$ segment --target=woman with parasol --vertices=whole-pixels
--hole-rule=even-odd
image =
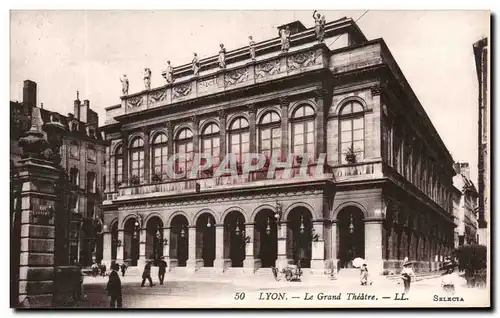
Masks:
[[[408,260],[408,257],[405,257],[403,261],[403,268],[401,272],[401,276],[403,280],[404,288],[404,292],[407,293],[409,292],[412,278],[416,278],[416,276],[411,266],[413,263]]]
[[[458,265],[456,262],[448,258],[444,263],[440,270],[444,270],[443,277],[442,276],[441,286],[444,292],[448,293],[452,295],[454,294],[457,287],[459,287],[463,280],[455,271],[455,269]]]
[[[368,285],[368,270],[366,261],[362,258],[358,257],[359,258],[355,258],[352,263],[354,267],[359,268],[360,268],[360,282],[362,286],[364,286]],[[371,286],[372,282],[370,282],[370,284]]]

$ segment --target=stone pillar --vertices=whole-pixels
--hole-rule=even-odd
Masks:
[[[288,127],[289,119],[288,115],[289,101],[286,97],[282,97],[281,99],[280,97],[281,115],[281,150],[282,156],[286,154],[288,154],[289,150],[288,131]]]
[[[168,156],[169,156],[173,155],[174,151],[173,138],[173,126],[171,121],[167,121],[165,125],[167,133],[167,148]]]
[[[217,224],[215,230],[215,253],[214,268],[219,272],[223,272],[224,270],[224,228],[223,224]]]
[[[254,224],[245,224],[245,235],[250,238],[249,242],[245,244],[245,257],[243,267],[244,265],[244,271],[246,272],[253,273],[255,269],[254,248]]]
[[[150,183],[151,179],[150,174],[151,159],[150,134],[151,130],[150,127],[145,126],[147,127],[143,127],[144,141],[144,168],[143,166],[144,172],[144,183]]]
[[[195,115],[193,116],[191,116],[192,127],[193,135],[193,155],[199,152],[199,118]]]
[[[137,265],[139,268],[143,268],[145,266],[146,260],[146,229],[142,229],[140,230],[139,243],[139,258],[137,264]]]
[[[382,274],[383,269],[382,238],[382,219],[376,219],[372,220],[368,219],[365,222],[365,257],[370,267],[371,272],[375,274]]]
[[[18,294],[17,301],[20,307],[48,307],[53,306],[53,298],[55,291],[55,283],[54,279],[55,273],[54,253],[55,245],[55,227],[54,218],[56,194],[52,185],[56,183],[58,179],[59,170],[52,167],[50,162],[31,158],[19,160],[19,171],[21,186],[21,210],[16,215],[20,223],[20,238],[13,238],[20,240],[19,261]],[[15,279],[10,283],[17,283]],[[12,305],[17,307],[17,303]]]
[[[318,241],[312,241],[311,268],[314,272],[323,273],[325,269],[324,236],[324,230],[323,221],[314,221],[313,226],[315,235],[318,235]]]
[[[196,226],[192,226],[188,228],[188,245],[189,243],[188,250],[188,259],[186,263],[186,267],[191,271],[194,272],[196,269]]]
[[[111,232],[108,231],[103,233],[103,259],[102,261],[106,266],[109,269],[112,261],[112,237]]]
[[[169,248],[171,243],[170,240],[170,228],[163,228],[163,239],[167,239],[167,244],[163,244],[163,242],[162,241],[163,248],[163,252],[164,260],[167,264],[168,268],[166,269],[169,270],[170,268],[170,248]]]
[[[330,231],[330,238],[331,236],[330,243],[331,257],[332,257],[331,261],[332,261],[334,268],[337,268],[338,261],[337,254],[337,222],[336,220],[332,220]]]
[[[325,132],[324,125],[325,121],[324,106],[324,100],[326,96],[326,90],[322,88],[315,91],[315,100],[317,105],[315,131],[316,129],[316,154],[309,154],[315,156],[314,160],[316,160],[320,154],[325,152]]]
[[[224,110],[219,110],[218,115],[219,115],[220,127],[220,161],[221,163],[224,159],[227,152],[226,139],[226,126],[227,112]]]
[[[128,177],[129,167],[129,160],[128,139],[128,133],[124,131],[122,131],[122,151],[123,155],[122,168],[122,183],[128,185],[129,183]]]
[[[124,230],[122,229],[118,229],[117,253],[117,257],[116,262],[120,264],[122,264],[124,261]]]
[[[287,266],[286,241],[287,243],[287,227],[286,222],[280,222],[282,223],[278,225],[278,234],[277,232],[278,238],[278,243],[276,267],[280,268],[281,269]]]
[[[256,123],[256,105],[251,103],[248,107],[249,119],[249,149],[250,153],[255,153],[257,152],[256,141],[256,130],[257,132]]]

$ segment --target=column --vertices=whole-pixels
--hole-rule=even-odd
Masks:
[[[147,127],[143,127],[144,141],[144,183],[149,183],[151,179],[150,176],[151,157],[150,152],[151,154],[150,139],[150,134],[151,130],[150,127],[145,126]]]
[[[170,228],[163,228],[163,239],[167,239],[167,244],[164,244],[162,241],[163,247],[163,252],[164,260],[167,264],[167,271],[169,271],[171,267],[170,264],[170,248],[169,248],[171,243],[170,240]]]
[[[215,253],[214,268],[219,272],[223,272],[224,268],[224,228],[223,224],[217,224],[215,230]]]
[[[128,133],[124,131],[122,131],[122,146],[123,160],[122,165],[123,169],[122,178],[122,182],[127,185],[129,184],[128,181],[129,164],[128,163],[129,159],[128,142]]]
[[[116,262],[120,264],[122,264],[124,261],[124,230],[122,229],[118,229],[118,233],[117,250],[117,257]]]
[[[199,152],[199,118],[195,115],[193,116],[191,116],[192,127],[193,135],[193,155]]]
[[[188,245],[189,243],[188,250],[188,259],[186,263],[186,267],[191,271],[194,272],[196,269],[196,227],[191,225],[188,229]]]
[[[110,267],[112,260],[111,256],[112,248],[112,239],[111,232],[108,231],[103,233],[103,258],[102,262],[105,264],[107,268],[111,268]]]
[[[314,234],[319,236],[317,241],[312,241],[311,265],[312,270],[319,273],[323,273],[325,269],[324,241],[324,226],[322,220],[316,220],[313,222]]]
[[[248,107],[249,119],[249,149],[250,153],[255,153],[257,152],[256,141],[256,105],[251,103]]]
[[[277,256],[276,267],[280,269],[281,269],[287,266],[288,261],[287,260],[286,248],[287,234],[287,227],[286,222],[281,222],[278,226],[278,231],[277,235],[278,245]]]
[[[315,127],[316,131],[316,153],[311,155],[315,156],[314,160],[316,160],[320,154],[325,152],[325,132],[324,125],[325,119],[324,121],[325,116],[324,111],[324,100],[326,96],[326,90],[322,88],[315,91],[315,98],[317,106],[316,115],[316,123]]]
[[[375,274],[381,274],[383,271],[383,265],[382,242],[382,219],[367,219],[365,222],[365,257],[370,267],[371,272]]]
[[[173,142],[173,126],[171,121],[167,121],[165,124],[166,129],[167,133],[167,148],[168,156],[169,156],[173,155],[174,151]]]
[[[139,258],[137,264],[137,265],[139,268],[143,268],[146,262],[146,229],[141,228],[140,232],[139,241]],[[141,226],[143,226],[142,223]]]
[[[281,97],[280,99],[281,113],[281,153],[286,159],[286,154],[288,154],[289,150],[288,125],[289,121],[288,112],[289,104],[289,100],[285,97]]]
[[[249,241],[245,245],[245,257],[243,265],[244,267],[244,271],[246,272],[253,273],[255,269],[254,248],[254,225],[253,223],[251,224],[245,224],[245,237],[249,237]]]
[[[226,126],[227,112],[224,110],[219,110],[218,112],[220,123],[220,161],[221,163],[224,159],[227,152],[226,139]]]
[[[337,269],[338,265],[337,250],[337,220],[332,220],[330,231],[330,241],[331,257],[332,265],[334,269]]]

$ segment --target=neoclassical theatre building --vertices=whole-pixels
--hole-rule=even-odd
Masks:
[[[148,74],[144,79],[145,90],[128,94],[128,82],[120,103],[106,108],[107,170],[107,191],[103,205],[105,229],[104,238],[104,260],[141,266],[147,261],[165,257],[171,271],[191,272],[204,271],[255,273],[264,268],[298,262],[313,273],[322,273],[334,264],[340,269],[352,267],[352,260],[360,256],[369,262],[371,271],[381,273],[398,270],[405,256],[415,262],[417,270],[433,270],[450,253],[454,243],[454,226],[452,200],[453,159],[391,54],[383,39],[367,40],[352,18],[344,18],[324,24],[321,34],[297,21],[280,27],[280,37],[257,42],[246,47],[230,50],[174,68],[161,85],[151,89]],[[168,156],[177,153],[186,154],[185,159],[177,161],[174,169],[190,172],[195,152],[213,155],[216,167],[228,153],[233,153],[241,164],[245,153],[293,153],[294,166],[288,174],[279,169],[269,179],[266,172],[267,166],[249,174],[213,176],[213,171],[205,171],[194,178],[170,179],[166,171]],[[307,159],[307,178],[297,178],[299,167]],[[325,164],[317,163],[320,153],[327,153]],[[141,78],[130,78],[131,82],[143,83]]]

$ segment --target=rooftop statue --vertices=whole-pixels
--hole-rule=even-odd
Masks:
[[[198,76],[199,74],[200,67],[200,63],[198,58],[197,53],[194,53],[194,55],[192,61],[192,67],[194,76]]]
[[[256,57],[255,47],[255,43],[252,36],[249,36],[249,48],[250,56],[253,61],[255,61]]]
[[[128,95],[129,87],[129,81],[126,74],[124,74],[120,80],[122,84],[122,94],[124,95]]]
[[[324,41],[324,35],[326,20],[326,18],[323,14],[323,16],[315,10],[313,14],[313,18],[315,22],[315,31],[317,39],[320,43]]]
[[[169,84],[174,82],[173,72],[173,68],[170,61],[167,61],[167,65],[166,69],[162,72],[162,75],[165,79],[168,84]]]
[[[226,68],[226,49],[224,48],[224,44],[220,44],[219,57],[218,59],[219,63],[219,67],[223,69]]]
[[[144,83],[146,91],[151,89],[151,70],[148,68],[144,68]]]
[[[285,26],[287,27],[285,28],[280,29],[279,33],[281,42],[281,51],[284,52],[288,52],[288,51],[290,47],[290,34],[291,34],[289,26]]]

